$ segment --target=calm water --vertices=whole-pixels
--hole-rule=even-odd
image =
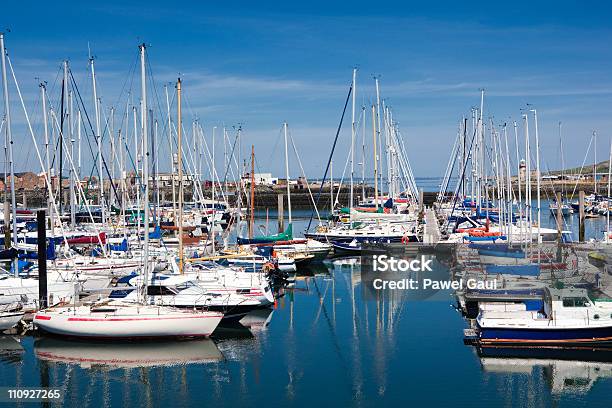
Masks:
[[[146,405],[151,407],[218,406],[375,406],[386,404],[489,407],[496,406],[608,407],[612,390],[612,363],[574,361],[569,355],[537,356],[521,359],[483,358],[471,347],[462,343],[465,320],[453,307],[454,299],[450,292],[439,292],[420,300],[398,291],[373,294],[361,279],[359,262],[344,259],[300,271],[295,287],[288,290],[271,312],[251,316],[247,326],[223,329],[210,341],[103,345],[46,338],[19,337],[22,351],[0,351],[0,384],[4,386],[49,386],[63,389],[65,406],[89,407]],[[0,350],[16,346],[14,339],[5,337],[0,342]],[[295,221],[296,232],[302,230],[307,220],[300,218]],[[587,231],[596,231],[604,221],[598,220]],[[438,263],[438,273],[448,274],[444,264]],[[548,213],[543,213],[543,220],[548,220]]]
[[[271,313],[253,318],[251,328],[225,330],[212,341],[204,341],[154,344],[93,345],[47,338],[21,338],[22,352],[4,356],[0,362],[0,378],[3,385],[34,386],[45,384],[64,389],[65,405],[82,407],[147,405],[152,407],[183,406],[370,406],[401,403],[489,407],[496,406],[608,406],[612,383],[612,363],[585,363],[552,359],[499,360],[481,359],[473,348],[462,344],[463,317],[451,307],[453,300],[450,293],[439,293],[425,301],[406,299],[402,293],[389,292],[376,299],[366,294],[360,279],[359,267],[331,265],[311,270],[314,276],[301,277]]]

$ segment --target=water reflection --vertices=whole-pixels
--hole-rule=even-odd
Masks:
[[[25,350],[17,339],[11,336],[0,336],[0,363],[5,364],[16,364],[21,362],[23,354]]]
[[[587,394],[598,381],[612,379],[612,350],[606,349],[574,349],[564,350],[546,349],[540,350],[497,348],[485,348],[478,351],[482,368],[487,373],[503,374],[512,376],[519,375],[526,375],[530,378],[542,377],[553,395],[560,394]]]
[[[521,405],[546,405],[556,395],[591,404],[597,400],[598,383],[610,384],[612,358],[598,352],[558,355],[550,354],[526,355],[518,350],[479,349],[477,355],[462,343],[463,317],[449,306],[453,301],[450,291],[420,295],[404,290],[373,291],[371,286],[372,278],[359,257],[333,259],[311,267],[298,269],[293,286],[284,289],[274,309],[254,310],[237,324],[220,326],[211,340],[187,342],[107,344],[61,340],[56,338],[22,338],[20,343],[11,338],[0,338],[0,376],[6,384],[61,386],[66,393],[65,405],[78,406],[184,406],[199,405],[232,406],[275,405],[334,405],[338,406],[413,403],[439,405],[491,406],[516,402],[520,387]],[[436,264],[433,274],[437,280],[449,276],[448,258],[429,254]],[[512,395],[503,392],[507,389],[514,390]]]
[[[34,353],[38,359],[54,363],[75,364],[82,368],[107,368],[111,369],[200,364],[222,361],[223,356],[213,341],[208,339],[193,341],[180,341],[117,343],[67,340],[61,338],[45,337],[36,340],[34,344]]]

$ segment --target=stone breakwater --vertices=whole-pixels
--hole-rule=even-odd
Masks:
[[[278,205],[278,195],[284,195],[284,207],[287,208],[286,188],[274,188],[258,186],[255,191],[255,208],[259,210],[276,209]],[[17,190],[17,202],[19,207],[30,208],[42,207],[46,205],[47,193],[46,189]],[[296,188],[291,191],[291,204],[294,209],[311,209],[313,201],[307,188],[303,188]],[[348,206],[350,198],[350,188],[344,186],[339,193],[337,187],[333,192],[340,206]],[[318,205],[320,209],[329,208],[331,199],[329,187],[322,190]],[[159,189],[160,203],[172,203],[172,188],[165,187]],[[193,187],[185,187],[184,198],[187,203],[193,200]],[[94,203],[98,203],[98,191],[91,188],[86,196]],[[226,196],[231,205],[236,205],[238,197],[235,191],[229,191]],[[355,204],[361,199],[362,193],[361,186],[354,186],[354,198]],[[69,202],[69,191],[65,188],[62,192],[62,204],[66,206]],[[315,201],[320,189],[320,186],[310,186]],[[371,187],[365,187],[366,196],[373,196],[375,190]],[[211,197],[212,192],[210,188],[203,188],[204,197]],[[155,203],[155,192],[151,190],[151,200]],[[243,193],[242,207],[246,206],[245,194]],[[250,194],[247,189],[246,194]],[[119,199],[114,201],[118,203]]]

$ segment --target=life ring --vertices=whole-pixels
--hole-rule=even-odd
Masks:
[[[409,245],[408,244],[410,241],[407,235],[403,235],[401,239],[401,243],[405,245]]]
[[[275,265],[270,262],[266,262],[263,266],[262,268],[263,272],[269,273],[270,272],[274,270],[275,270]]]

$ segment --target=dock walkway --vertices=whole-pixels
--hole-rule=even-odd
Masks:
[[[425,209],[425,225],[423,235],[423,242],[427,244],[434,244],[439,242],[441,235],[436,215],[434,209],[430,207]]]

